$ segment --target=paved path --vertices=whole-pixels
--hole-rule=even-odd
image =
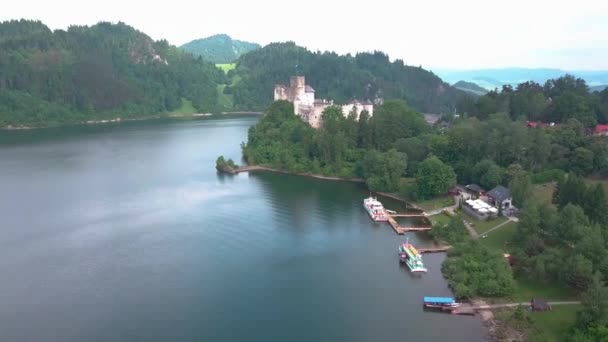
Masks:
[[[480,234],[481,235],[483,236],[511,222],[516,222],[510,218],[507,219],[507,220],[486,231]]]
[[[456,205],[452,205],[454,206],[450,206],[433,210],[428,212],[425,211],[423,214],[426,216],[431,216],[436,215],[441,213],[445,210],[452,212],[459,206]]]
[[[424,211],[423,214],[428,217],[429,216],[431,216],[436,215],[441,213],[445,210],[449,211],[453,213],[456,208],[458,208],[458,198],[454,196],[453,200],[455,204],[450,206],[445,207],[433,210],[428,212]]]
[[[479,235],[473,227],[465,220],[463,220],[463,222],[465,226],[469,232],[471,238],[475,240],[479,238]]]
[[[531,302],[524,302],[522,303],[506,303],[500,304],[480,305],[476,305],[472,306],[473,309],[478,310],[485,310],[503,308],[516,307],[521,305],[522,306],[529,306]],[[556,305],[574,305],[581,304],[581,302],[579,301],[555,301],[551,302],[547,302],[550,306]]]

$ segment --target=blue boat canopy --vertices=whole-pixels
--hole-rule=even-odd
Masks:
[[[455,302],[454,298],[448,297],[424,297],[424,303],[428,303],[447,304],[451,304]]]

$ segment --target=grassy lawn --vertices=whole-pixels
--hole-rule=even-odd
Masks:
[[[532,298],[537,297],[551,301],[566,300],[575,300],[577,299],[570,289],[563,285],[552,283],[548,283],[532,280],[525,277],[515,277],[516,285],[516,289],[514,293],[511,297],[514,302],[526,302],[531,300]]]
[[[184,115],[193,114],[197,113],[197,111],[193,106],[191,101],[186,99],[182,98],[182,102],[181,107],[169,113],[171,115]]]
[[[514,235],[516,233],[517,223],[511,222],[506,224],[498,229],[488,234],[486,238],[481,238],[479,241],[483,244],[492,249],[497,250],[504,252],[505,242],[509,241]]]
[[[419,201],[415,202],[415,204],[426,211],[430,211],[438,209],[445,207],[454,205],[455,203],[452,197],[450,196],[444,196],[440,197],[437,197],[429,200]]]
[[[220,69],[226,73],[227,73],[231,70],[235,69],[236,65],[235,63],[228,63],[226,64],[216,64],[216,67],[220,68]]]
[[[561,305],[557,306],[553,306],[551,311],[543,312],[531,312],[530,316],[539,330],[545,334],[549,341],[565,341],[565,337],[567,336],[568,329],[574,324],[576,317],[576,312],[582,307],[579,305]]]
[[[608,179],[585,179],[587,185],[591,185],[595,186],[596,184],[600,184],[603,186],[604,190],[608,192]]]
[[[492,219],[485,221],[481,221],[461,211],[458,215],[459,215],[473,226],[473,227],[479,234],[483,233],[492,228],[508,220],[507,218],[502,216]]]
[[[439,213],[439,214],[431,216],[429,218],[431,221],[433,226],[435,226],[439,224],[443,225],[444,224],[448,224],[451,218],[452,217],[450,217],[444,213]]]
[[[228,95],[223,93],[224,89],[227,86],[222,84],[217,86],[218,101],[222,108],[229,109],[233,107],[233,95]]]
[[[551,204],[552,200],[553,193],[555,189],[556,185],[553,183],[547,183],[545,184],[541,184],[534,187],[534,190],[533,195],[540,203],[544,203]]]

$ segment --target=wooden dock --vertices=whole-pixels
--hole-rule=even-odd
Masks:
[[[447,307],[431,306],[423,305],[423,309],[428,311],[432,311],[452,314],[457,315],[467,315],[474,316],[477,310],[469,304],[465,303],[457,307]]]
[[[433,247],[429,248],[417,248],[417,250],[421,253],[436,253],[445,252],[452,248],[452,246],[450,246],[446,245],[446,246]]]
[[[432,227],[401,227],[395,219],[394,217],[404,217],[402,216],[398,216],[392,215],[389,213],[385,211],[385,214],[388,218],[388,222],[389,224],[398,235],[401,235],[407,232],[422,231],[428,231],[432,229]]]
[[[397,213],[393,214],[389,214],[390,216],[395,218],[404,217],[426,217],[426,215],[422,214],[412,214],[400,213]]]

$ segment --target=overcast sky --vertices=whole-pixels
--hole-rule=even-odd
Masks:
[[[478,0],[428,0],[406,1],[402,0],[338,1],[325,0],[291,1],[266,0],[198,1],[175,0],[151,2],[121,0],[75,1],[63,0],[43,1],[19,0],[6,2],[0,8],[0,20],[24,18],[41,20],[53,29],[64,29],[73,24],[94,24],[99,21],[124,22],[146,33],[155,39],[163,38],[176,45],[218,33],[226,33],[234,38],[266,44],[270,42],[292,40],[313,50],[332,50],[340,53],[377,50],[385,51],[393,58],[401,58],[408,64],[434,69],[442,68],[463,69],[495,67],[550,67],[574,70],[608,69],[608,0],[551,1],[539,0],[486,1]]]

